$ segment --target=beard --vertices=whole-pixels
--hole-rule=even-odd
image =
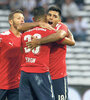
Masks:
[[[16,30],[18,25],[18,24],[13,21],[13,26]]]

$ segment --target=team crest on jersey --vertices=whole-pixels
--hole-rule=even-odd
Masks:
[[[11,33],[8,31],[1,33],[1,35],[9,35]]]

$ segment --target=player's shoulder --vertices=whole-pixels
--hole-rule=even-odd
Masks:
[[[9,30],[1,33],[0,34],[0,35],[4,36],[12,34],[11,33]]]
[[[28,31],[28,32],[35,31],[47,31],[47,29],[40,27],[35,27],[29,30]]]
[[[36,32],[40,32],[44,31],[44,32],[48,30],[40,27],[35,27],[31,29],[30,29],[24,33],[22,34],[25,34],[23,35],[32,33]]]
[[[67,27],[68,26],[64,23],[61,22],[56,25],[59,26]]]
[[[6,31],[1,33],[0,34],[0,38],[9,38],[10,33],[11,35],[10,31]]]
[[[29,35],[29,30],[27,31],[23,33],[22,33],[21,37],[24,37],[25,35]]]

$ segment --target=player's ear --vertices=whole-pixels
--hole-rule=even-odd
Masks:
[[[12,25],[13,21],[11,20],[9,20],[9,24]]]

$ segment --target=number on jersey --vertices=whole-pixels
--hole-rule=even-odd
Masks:
[[[30,48],[26,47],[25,48],[24,47],[25,53],[29,53],[30,51],[35,54],[39,53],[40,50],[40,46],[36,47],[35,49],[31,50]],[[31,42],[31,38],[33,36],[31,35],[25,35],[24,37],[24,41],[28,40],[26,41]],[[36,33],[36,34],[33,35],[34,36],[38,38],[39,40],[41,37],[41,35]]]
[[[65,100],[64,97],[64,95],[58,95],[58,100]]]

